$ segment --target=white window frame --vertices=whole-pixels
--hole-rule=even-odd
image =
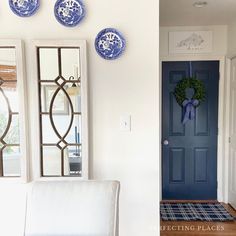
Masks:
[[[27,96],[25,71],[24,54],[24,45],[22,40],[18,39],[0,39],[0,47],[4,48],[5,47],[15,47],[16,63],[17,85],[18,89],[19,101],[19,117],[20,137],[20,141],[21,159],[20,164],[21,170],[20,174],[21,173],[20,177],[10,177],[4,176],[0,178],[0,183],[9,182],[17,182],[24,183],[28,182],[28,176],[29,178],[28,172],[29,168],[28,167],[29,160],[28,141],[28,135],[27,114],[28,116],[27,109],[27,99],[26,101]]]
[[[86,40],[33,40],[31,44],[31,53],[30,57],[33,61],[33,65],[30,73],[31,77],[30,84],[30,88],[31,110],[34,115],[30,120],[31,124],[31,137],[32,141],[31,150],[31,164],[32,170],[31,175],[31,179],[34,180],[40,179],[41,180],[57,180],[74,179],[78,180],[81,179],[85,180],[89,178],[89,166],[88,162],[89,158],[88,145],[88,94],[87,63]],[[76,47],[80,48],[81,78],[81,93],[82,101],[81,105],[82,119],[82,130],[83,130],[81,139],[82,143],[82,177],[59,176],[61,177],[47,177],[41,176],[40,147],[40,140],[39,136],[40,132],[39,119],[39,110],[38,77],[38,72],[37,49],[41,47]]]

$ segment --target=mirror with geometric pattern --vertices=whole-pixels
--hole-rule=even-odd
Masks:
[[[38,76],[39,102],[40,130],[41,176],[46,177],[82,177],[83,157],[82,138],[83,134],[82,123],[82,104],[83,96],[81,96],[81,85],[83,82],[83,78],[81,72],[81,54],[80,47],[69,46],[53,47],[37,46]]]

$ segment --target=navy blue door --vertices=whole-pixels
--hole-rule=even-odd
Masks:
[[[218,113],[218,98],[219,76],[219,61],[195,61],[193,62],[163,62],[162,67],[162,134],[162,153],[163,199],[202,200],[217,199],[217,147]],[[182,78],[194,76],[203,82],[206,90],[206,99],[196,109],[196,116],[194,120],[189,121],[183,126],[182,121],[183,109],[178,104],[173,93],[176,85]],[[186,91],[186,96],[190,96],[190,91]]]

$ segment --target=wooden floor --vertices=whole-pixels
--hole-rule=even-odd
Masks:
[[[186,221],[161,221],[161,236],[202,236],[200,235],[207,236],[236,236],[236,221],[228,222],[214,222]],[[228,211],[233,215],[236,216],[236,211],[228,205],[227,204],[223,204]]]

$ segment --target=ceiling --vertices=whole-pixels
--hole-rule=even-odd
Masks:
[[[204,0],[208,3],[206,7],[200,8],[193,7],[193,4],[198,0],[160,0],[160,26],[189,26],[212,25],[226,25],[236,23],[236,0]]]

